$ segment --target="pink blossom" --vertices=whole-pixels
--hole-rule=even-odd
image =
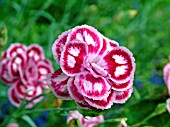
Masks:
[[[81,107],[87,109],[107,109],[111,107],[115,103],[125,103],[131,95],[133,91],[133,85],[135,66],[134,58],[131,52],[126,48],[121,46],[115,41],[109,39],[105,37],[94,28],[90,26],[86,25],[81,25],[83,26],[78,26],[61,34],[58,38],[54,43],[52,47],[52,52],[57,64],[59,64],[61,68],[55,72],[48,75],[49,86],[52,90],[55,95],[60,98],[64,100],[69,100],[74,99],[77,104]]]
[[[167,64],[166,64],[163,70],[163,74],[165,83],[167,87],[169,95],[170,95],[170,63],[169,63]],[[167,100],[167,109],[170,114],[170,98],[168,99]]]
[[[8,127],[19,127],[17,123],[11,123],[6,126]]]
[[[84,119],[83,115],[78,112],[79,111],[73,110],[75,111],[71,111],[70,114],[71,116],[68,117],[67,122],[68,123],[74,118],[79,120],[82,126],[83,127],[92,127],[101,123],[104,122],[104,119],[102,115],[96,117],[92,117],[86,116]]]
[[[163,70],[163,74],[165,83],[168,89],[169,94],[170,96],[170,63],[169,63],[167,64],[166,64]]]
[[[8,85],[12,85],[11,86],[8,92],[9,98],[12,104],[18,107],[19,107],[25,95],[26,94],[27,94],[26,101],[27,101],[40,94],[44,92],[44,88],[48,88],[48,85],[46,79],[46,75],[49,73],[53,72],[53,70],[51,62],[45,59],[44,56],[43,49],[39,46],[34,44],[27,47],[21,44],[17,43],[14,44],[11,44],[9,48],[4,52],[3,52],[0,63],[0,79],[5,83]],[[42,97],[35,100],[26,107],[30,108],[33,106],[42,99]]]

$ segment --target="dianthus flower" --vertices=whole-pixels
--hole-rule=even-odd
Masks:
[[[163,70],[164,80],[168,90],[169,96],[170,94],[170,63],[166,64]],[[170,114],[170,98],[168,99],[167,100],[167,109]]]
[[[9,127],[19,127],[17,123],[10,123],[6,126]]]
[[[20,126],[16,123],[10,123],[6,126],[9,127],[18,127]]]
[[[27,101],[38,95],[39,95],[44,92],[44,88],[48,88],[48,85],[46,79],[46,75],[53,72],[52,64],[47,60],[44,57],[43,49],[39,46],[34,44],[27,47],[21,44],[17,43],[13,44],[11,44],[9,48],[4,52],[3,52],[0,63],[0,79],[5,83],[8,85],[12,85],[11,86],[8,92],[9,98],[12,104],[18,107],[19,107],[25,95],[27,94],[26,98],[26,102]],[[36,99],[26,107],[30,108],[42,99],[42,97],[37,99]]]
[[[104,122],[104,119],[102,115],[94,117],[91,117],[87,116],[84,118],[82,114],[81,114],[76,110],[72,111],[70,111],[70,115],[67,120],[67,124],[68,123],[73,119],[78,119],[80,122],[82,127],[92,127],[101,123]]]
[[[58,38],[54,43],[52,47],[52,52],[57,64],[59,64],[61,68],[52,74],[48,74],[48,79],[49,85],[55,95],[59,98],[66,100],[74,99],[78,106],[87,109],[107,109],[111,107],[113,103],[123,103],[130,97],[133,90],[133,84],[135,67],[134,58],[131,52],[127,48],[119,46],[117,42],[109,39],[105,37],[94,28],[90,26],[86,25],[81,25],[83,26],[78,26],[61,34]]]

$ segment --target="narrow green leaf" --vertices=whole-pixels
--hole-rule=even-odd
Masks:
[[[57,113],[61,115],[62,114],[66,115],[70,112],[69,111],[78,109],[76,108],[50,108],[48,109],[40,109],[30,110],[26,110],[22,111],[19,115],[31,114],[34,113],[47,111],[48,112],[53,112]]]
[[[157,105],[153,113],[152,113],[147,117],[142,121],[147,121],[152,118],[165,112],[166,112],[166,103],[161,103]]]
[[[37,127],[37,126],[31,118],[27,115],[23,115],[21,118],[25,121],[32,127]]]
[[[114,127],[122,127],[123,124],[127,124],[124,122],[128,119],[126,118],[116,118],[118,119],[114,119],[106,120],[102,123],[95,126],[96,127],[108,127],[106,126],[111,127],[111,126]]]

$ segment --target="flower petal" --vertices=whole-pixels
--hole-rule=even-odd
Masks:
[[[7,52],[5,51],[3,52],[2,53],[0,61],[2,59],[6,59],[7,57]]]
[[[119,47],[119,43],[113,40],[111,40],[105,37],[105,39],[109,44],[108,52],[109,51],[110,51],[114,49],[115,47]]]
[[[100,59],[104,57],[108,51],[108,50],[110,46],[109,42],[106,41],[105,37],[103,37],[103,44],[102,48],[99,52],[99,53],[95,58],[93,61],[93,63],[97,63]]]
[[[170,63],[169,63],[167,64],[166,64],[163,70],[163,72],[164,80],[167,86],[169,94],[170,96]]]
[[[100,123],[104,121],[104,119],[103,115],[99,115],[101,116],[92,117],[86,116],[85,119],[86,117],[85,122],[95,122],[95,121]]]
[[[73,118],[78,119],[81,123],[82,126],[84,122],[84,118],[83,115],[78,112],[77,110],[72,110],[74,111],[70,111],[70,115],[72,115],[67,118],[67,123],[69,123]]]
[[[52,74],[49,74],[47,78],[49,86],[53,92],[54,95],[59,98],[63,100],[69,100],[73,99],[71,98],[69,93],[67,89],[67,84],[69,77],[63,73],[61,69],[58,70]]]
[[[96,64],[97,63],[92,63],[90,64],[86,62],[85,62],[84,66],[86,70],[88,70],[95,78],[102,77],[100,76],[107,78],[105,77],[109,77],[108,72],[101,67]]]
[[[71,78],[68,80],[67,87],[67,88],[71,97],[77,102],[81,103],[85,101],[84,98],[84,97],[78,90],[75,84],[74,85],[75,78]]]
[[[44,59],[44,54],[43,50],[39,45],[33,44],[31,45],[27,48],[26,54],[27,58],[27,59],[31,59],[35,61],[37,61],[43,59]]]
[[[11,58],[9,63],[8,66],[8,70],[11,77],[19,77],[19,70],[24,68],[24,67],[26,63],[26,58],[24,54],[17,54],[16,56]],[[23,70],[22,71],[23,73]]]
[[[14,85],[14,89],[17,96],[18,97],[22,99],[23,99],[26,94],[27,94],[26,99],[27,100],[29,100],[36,96],[37,96],[43,93],[43,89],[39,86],[36,86],[28,84],[24,84],[20,81],[19,81]]]
[[[103,46],[102,39],[102,35],[94,28],[90,26],[86,25],[81,25],[83,26],[78,26],[72,29],[72,30],[68,35],[67,41],[79,40],[82,41],[86,42],[88,46],[88,59],[89,57],[88,61],[91,63],[98,54],[102,48]]]
[[[114,92],[115,96],[114,103],[121,103],[119,104],[124,103],[130,98],[130,97],[133,91],[133,88],[132,87],[124,91],[116,91]]]
[[[15,57],[17,54],[23,54],[21,53],[25,52],[26,48],[27,47],[23,45],[18,43],[13,43],[15,44],[11,44],[7,51],[7,58]]]
[[[18,127],[20,126],[16,123],[10,123],[6,126],[9,127]]]
[[[118,83],[114,82],[111,80],[107,80],[111,86],[113,90],[119,91],[123,91],[127,89],[132,87],[134,78],[132,76],[129,80],[123,83]]]
[[[67,30],[69,31],[64,32],[60,35],[59,36],[57,40],[56,40],[52,46],[52,51],[54,58],[55,59],[57,64],[60,64],[61,51],[62,52],[64,47],[66,43],[67,37],[71,30]]]
[[[74,82],[76,86],[82,95],[89,98],[96,100],[102,100],[102,99],[107,97],[108,96],[110,92],[109,91],[111,87],[106,80],[102,77],[95,78],[90,72],[85,72],[75,77],[75,82]]]
[[[115,97],[114,90],[111,90],[109,96],[101,100],[95,100],[87,98],[85,98],[85,101],[90,105],[98,109],[103,109],[101,110],[112,108],[110,107],[114,104],[113,103]]]
[[[101,67],[94,63],[91,63],[92,69],[94,72],[95,74],[96,72],[96,76],[97,75],[105,77],[108,76],[108,72]]]
[[[168,83],[170,72],[170,63],[168,63],[168,65],[167,63],[163,69],[164,79],[164,80],[166,84]]]
[[[94,62],[96,63],[102,58],[110,51],[114,49],[114,48],[119,46],[118,42],[117,42],[113,40],[111,40],[103,36],[103,44],[102,48],[99,53],[93,61]]]
[[[11,75],[9,75],[8,67],[9,61],[8,59],[5,59],[1,61],[0,64],[0,79],[5,83],[8,85],[8,84],[12,84],[16,82],[16,81],[19,79],[15,77],[11,77]]]
[[[134,57],[133,57],[131,52],[127,49],[124,47],[116,47],[111,51],[102,59],[97,63],[98,65],[106,70],[107,70],[110,75],[111,80],[118,83],[123,83],[129,80],[134,74],[135,68]]]
[[[41,60],[37,62],[38,76],[38,80],[41,84],[42,87],[47,88],[48,88],[47,79],[47,74],[48,74],[53,72],[53,68],[51,62],[47,60]]]
[[[87,47],[85,42],[76,40],[77,41],[72,41],[67,43],[65,46],[61,55],[60,64],[62,70],[66,75],[70,76],[74,76],[84,70],[84,62],[87,56]]]
[[[10,88],[9,88],[8,92],[8,96],[10,101],[14,106],[19,107],[22,101],[22,100],[18,98],[13,87],[12,87]]]
[[[94,117],[90,117],[86,116],[85,119],[85,125],[84,123],[83,127],[94,127],[96,125],[101,124],[99,123],[104,122],[104,119],[102,115],[100,116]]]
[[[18,97],[17,93],[16,92],[15,87],[11,87],[10,89],[9,87],[8,96],[10,101],[14,106],[19,107],[21,104],[23,100],[23,98]],[[40,97],[36,99],[32,102],[27,105],[26,104],[26,108],[31,108],[36,104],[44,98],[42,97]],[[32,99],[31,97],[29,100]],[[28,101],[27,99],[26,102]]]
[[[20,77],[23,83],[26,84],[32,84],[30,85],[37,83],[37,79],[39,79],[38,76],[38,72],[37,63],[31,59],[26,63],[26,67],[25,65],[24,70],[23,72],[23,68],[19,68]]]

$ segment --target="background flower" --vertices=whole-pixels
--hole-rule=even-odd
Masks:
[[[164,80],[168,90],[169,95],[170,97],[170,63],[166,64],[163,70]],[[167,109],[170,114],[170,98],[168,99],[167,100]]]
[[[59,64],[61,68],[54,73],[49,75],[49,85],[56,96],[62,99],[67,100],[74,99],[77,104],[78,105],[83,108],[91,109],[95,108],[100,109],[107,109],[111,107],[113,103],[123,103],[130,97],[133,90],[132,86],[134,77],[135,66],[134,59],[132,54],[129,50],[124,47],[122,47],[116,42],[105,37],[94,28],[90,26],[86,25],[81,25],[83,26],[78,26],[61,34],[58,38],[54,43],[52,47],[52,51],[57,64]]]
[[[170,94],[170,63],[168,63],[168,65],[167,63],[163,69],[164,80],[168,90],[169,96]]]
[[[9,127],[19,127],[17,123],[10,123],[6,126]]]
[[[4,52],[3,52],[0,63],[0,79],[5,83],[8,85],[12,85],[11,86],[8,92],[9,99],[13,105],[19,107],[25,95],[27,94],[26,99],[26,101],[30,100],[30,99],[43,93],[44,89],[48,87],[46,79],[47,74],[52,72],[54,70],[50,61],[45,59],[43,49],[39,46],[34,44],[27,47],[24,45],[17,43],[14,44],[11,44],[9,48]],[[36,99],[31,103],[26,107],[30,108],[33,106],[43,98],[41,97]]]
[[[74,118],[79,120],[82,126],[83,127],[92,127],[101,123],[104,122],[104,119],[102,115],[95,117],[91,117],[87,116],[84,118],[82,114],[81,114],[76,110],[72,111],[70,111],[70,115],[67,119],[67,123],[69,123],[73,118],[74,120]]]

